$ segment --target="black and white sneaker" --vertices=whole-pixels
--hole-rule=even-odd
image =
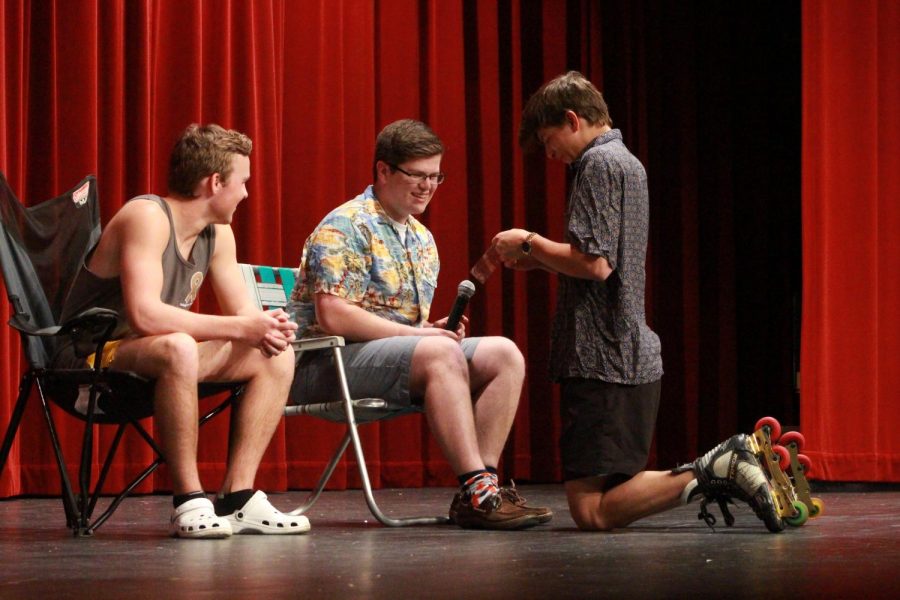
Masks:
[[[684,499],[688,502],[699,494],[703,495],[699,517],[711,527],[715,524],[715,517],[708,512],[706,506],[711,501],[717,502],[729,527],[735,521],[726,505],[734,498],[747,502],[757,516],[771,532],[781,532],[786,526],[778,513],[770,485],[764,470],[753,451],[749,436],[745,434],[738,434],[726,440],[692,463],[674,471],[681,472],[691,468],[696,476],[696,486],[691,485]]]

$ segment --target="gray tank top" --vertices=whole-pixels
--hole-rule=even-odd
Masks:
[[[182,257],[177,248],[173,219],[169,205],[158,195],[142,195],[131,200],[150,200],[158,204],[166,213],[170,227],[170,237],[162,255],[163,285],[160,297],[161,301],[172,306],[189,309],[195,300],[208,270],[209,262],[215,247],[215,227],[209,224],[198,237],[188,258]],[[85,310],[94,307],[108,308],[116,311],[123,317],[111,339],[121,339],[132,335],[132,329],[124,317],[125,310],[120,277],[102,278],[88,270],[87,265],[96,245],[87,255],[65,301],[61,319],[61,323]],[[61,359],[63,354],[83,358],[96,350],[95,345],[90,343],[64,343],[56,354]]]

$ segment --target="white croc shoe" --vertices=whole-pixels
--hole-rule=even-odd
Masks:
[[[220,517],[215,514],[214,507],[211,501],[205,498],[196,498],[183,503],[174,509],[170,521],[170,534],[175,537],[188,538],[226,538],[232,536],[232,529],[228,520],[224,517]]]
[[[301,534],[310,531],[310,521],[304,516],[294,516],[285,514],[277,510],[267,499],[266,494],[261,491],[256,491],[243,507],[231,514],[224,517],[229,523],[234,534]]]

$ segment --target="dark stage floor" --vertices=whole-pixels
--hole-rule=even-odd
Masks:
[[[745,506],[735,509],[736,527],[711,531],[697,517],[695,504],[642,521],[627,529],[610,533],[580,533],[573,527],[560,486],[526,486],[521,489],[533,504],[551,505],[557,514],[552,523],[522,532],[477,532],[446,526],[388,529],[372,521],[360,491],[325,492],[311,515],[312,531],[305,536],[237,536],[227,540],[185,541],[165,537],[171,498],[164,496],[130,498],[93,538],[74,539],[65,527],[61,502],[53,499],[14,499],[0,502],[0,598],[324,598],[622,598],[741,597],[876,598],[893,596],[900,577],[900,491],[817,493],[826,503],[826,514],[799,528],[771,535]],[[377,494],[388,514],[444,514],[453,492],[446,489],[384,490]],[[274,505],[290,509],[306,496],[303,492],[271,495]]]

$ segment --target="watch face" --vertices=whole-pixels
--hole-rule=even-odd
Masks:
[[[521,245],[521,247],[522,251],[526,254],[530,254],[531,250],[531,243],[528,241],[523,241]]]

